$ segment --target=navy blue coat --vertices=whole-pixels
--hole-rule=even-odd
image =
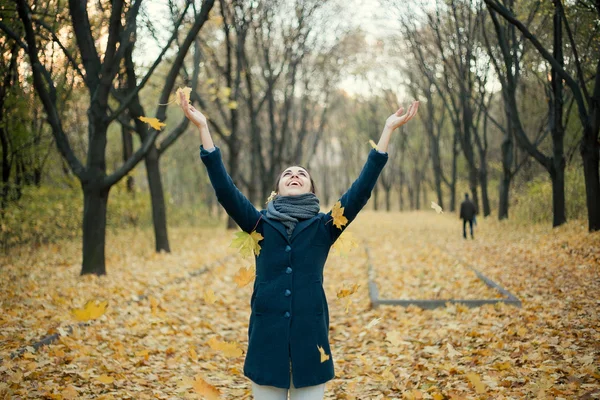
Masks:
[[[388,159],[387,153],[380,153],[372,149],[358,178],[340,199],[348,224],[341,229],[333,225],[331,213],[318,213],[315,217],[298,222],[289,239],[282,223],[266,218],[266,210],[258,211],[233,183],[223,164],[220,149],[208,152],[200,145],[200,156],[207,169],[209,177],[219,202],[242,230],[248,233],[255,229],[265,238],[258,243],[262,246],[259,256],[255,257],[256,275],[250,303],[251,310],[248,332],[248,348],[244,364],[244,375],[257,384],[286,388],[290,388],[290,361],[295,388],[299,388],[321,384],[334,378],[334,365],[329,342],[329,314],[326,296],[323,287],[323,270],[330,248],[343,231],[354,219],[367,202],[380,173]],[[318,345],[330,356],[328,361],[321,363]]]

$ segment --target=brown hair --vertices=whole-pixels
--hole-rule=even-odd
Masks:
[[[308,170],[304,167],[300,165],[297,166],[302,168],[308,173],[311,185],[311,192],[316,195],[316,191],[315,184],[313,180],[312,176]],[[286,167],[279,175],[275,183],[274,188],[273,190],[278,193],[278,189],[281,177],[287,168]]]

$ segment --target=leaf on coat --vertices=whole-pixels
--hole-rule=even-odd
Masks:
[[[332,218],[333,216],[333,224],[339,228],[340,229],[342,229],[342,226],[346,225],[348,222],[347,218],[343,215],[344,209],[344,207],[341,207],[341,202],[338,200],[333,207],[331,213]]]
[[[333,254],[338,255],[343,257],[347,257],[348,253],[354,248],[358,247],[357,241],[354,235],[350,232],[346,231],[337,239],[332,247]]]
[[[108,301],[104,301],[100,302],[96,300],[91,300],[86,303],[82,309],[72,309],[71,312],[75,319],[79,321],[86,321],[96,319],[104,314],[108,305]]]
[[[235,232],[235,238],[231,241],[230,247],[235,248],[239,248],[241,256],[245,258],[253,255],[253,253],[257,256],[260,254],[261,246],[257,243],[263,239],[263,237],[259,232],[253,231],[249,234],[243,231]]]
[[[481,394],[486,392],[486,388],[484,383],[481,380],[478,374],[474,373],[470,373],[466,375],[469,380],[474,387],[477,393]]]
[[[378,148],[375,142],[371,139],[370,141],[369,139],[369,143],[373,149],[378,150]]]
[[[216,301],[216,297],[214,291],[211,289],[207,289],[204,293],[204,297],[203,295],[204,301],[208,304],[214,304]]]
[[[221,398],[221,394],[219,390],[205,381],[200,374],[196,376],[192,386],[196,392],[204,397],[209,400],[215,400]]]
[[[143,116],[141,116],[137,118],[145,123],[149,124],[150,126],[156,130],[160,131],[166,124],[161,122],[156,118],[150,118]]]
[[[327,355],[324,350],[321,346],[317,345],[317,347],[320,353],[320,357],[321,363],[322,363],[330,359],[330,355]]]
[[[431,202],[431,208],[433,208],[438,214],[443,213],[442,207],[440,206],[436,203],[432,201]]]
[[[244,352],[242,350],[236,342],[232,342],[220,341],[214,337],[213,337],[207,341],[212,350],[222,352],[224,356],[232,358],[236,358],[241,356]]]
[[[247,285],[254,280],[255,276],[255,275],[251,267],[241,267],[238,271],[234,277],[234,280],[240,288],[241,288]]]
[[[339,298],[343,298],[351,295],[355,293],[360,285],[361,284],[355,284],[349,289],[343,289],[343,288],[338,291],[337,296]]]

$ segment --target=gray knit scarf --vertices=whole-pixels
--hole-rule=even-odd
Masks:
[[[314,193],[305,193],[298,195],[286,196],[276,195],[274,199],[268,203],[266,216],[270,219],[280,221],[285,227],[289,238],[291,238],[292,233],[297,223],[302,219],[308,219],[313,217],[319,213],[320,209],[319,200]]]

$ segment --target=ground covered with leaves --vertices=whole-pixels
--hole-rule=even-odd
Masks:
[[[462,224],[451,215],[428,212],[399,214],[365,211],[348,228],[359,245],[345,256],[330,255],[323,278],[330,311],[330,342],[337,377],[326,384],[326,399],[600,399],[600,233],[588,234],[585,226],[575,221],[554,230],[546,226],[523,227],[491,220],[479,221],[474,240],[462,238]],[[107,237],[107,277],[79,276],[80,246],[76,240],[36,248],[17,249],[0,259],[2,278],[0,285],[0,398],[95,399],[252,398],[250,381],[242,375],[252,286],[242,269],[252,265],[229,247],[235,232],[221,229],[180,229],[171,231],[173,254],[154,254],[151,231],[128,231]],[[452,304],[435,310],[390,306],[370,307],[367,270],[370,262],[382,299],[494,299],[502,296],[482,283],[468,266],[475,268],[522,300],[522,308],[501,304],[472,308]],[[54,343],[35,350],[31,345],[52,334],[60,337]]]

